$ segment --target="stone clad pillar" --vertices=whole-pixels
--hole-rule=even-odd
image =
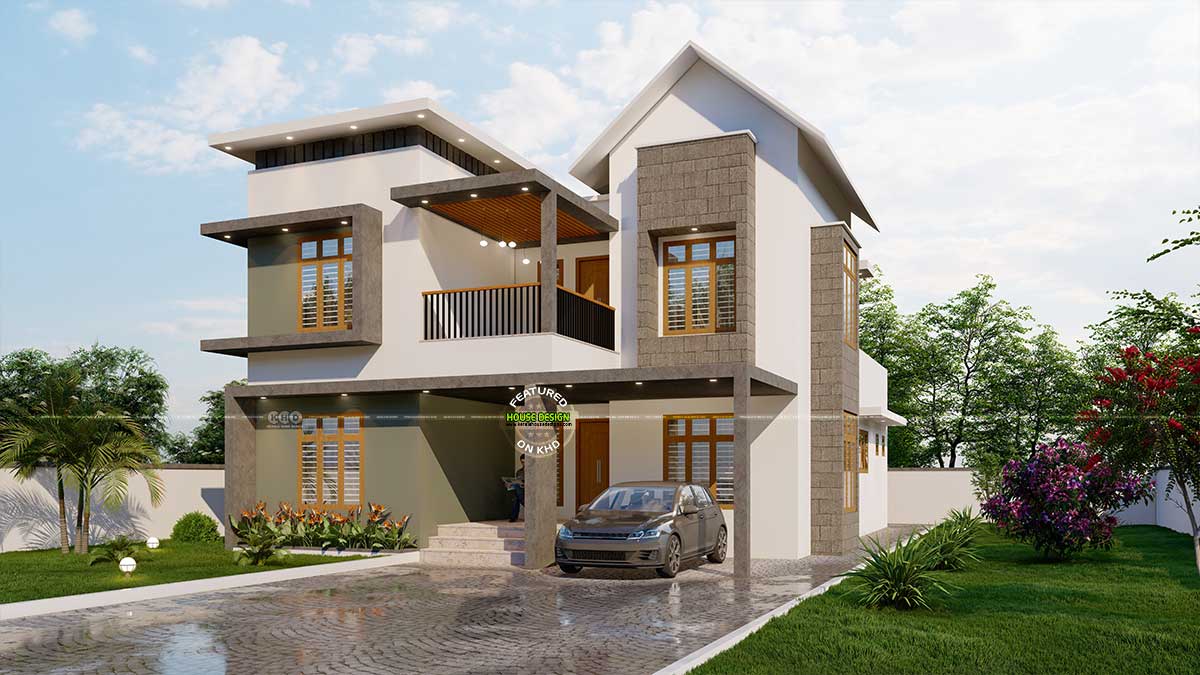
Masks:
[[[539,302],[541,317],[540,332],[557,333],[557,291],[556,284],[563,281],[556,279],[557,259],[557,193],[550,191],[542,197],[540,225],[540,254],[542,277],[539,292]]]
[[[556,458],[555,453],[539,454],[523,453],[525,457],[525,557],[524,568],[529,569],[540,569],[554,563],[554,544],[557,531]],[[556,410],[558,406],[551,400],[533,396],[533,400],[527,399],[521,409],[525,411]],[[552,424],[531,430],[539,439],[557,439],[557,430]],[[539,385],[531,384],[526,386],[527,390]],[[521,437],[521,428],[518,427],[517,439]]]
[[[751,571],[751,444],[748,421],[750,397],[750,379],[748,370],[740,367],[734,374],[734,556],[735,577],[749,578]]]
[[[239,400],[226,388],[224,395],[226,416],[224,422],[225,443],[224,500],[225,518],[224,522],[226,547],[231,548],[236,544],[237,539],[229,525],[229,515],[237,516],[243,510],[252,510],[257,498],[256,487],[255,425],[253,419],[256,413],[256,402],[251,399]]]

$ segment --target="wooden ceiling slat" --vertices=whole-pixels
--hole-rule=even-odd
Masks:
[[[432,205],[426,208],[459,222],[463,223],[496,240],[513,241],[524,244],[540,241],[540,197],[528,194],[523,194]],[[559,208],[558,215],[558,239],[593,236],[599,232]]]

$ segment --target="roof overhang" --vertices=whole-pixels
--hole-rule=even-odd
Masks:
[[[431,99],[423,98],[400,102],[210,135],[208,141],[210,147],[253,164],[256,150],[274,148],[291,144],[413,125],[421,126],[499,171],[531,168],[533,164],[486,133],[470,124]]]
[[[863,421],[867,421],[879,423],[886,427],[899,426],[906,426],[907,422],[906,418],[882,406],[866,406],[859,409],[859,419]]]
[[[391,199],[407,207],[425,209],[494,240],[515,242],[520,247],[538,246],[541,238],[541,202],[545,195],[552,193],[557,196],[558,242],[563,243],[605,239],[619,228],[617,220],[593,202],[581,197],[536,169],[523,170],[396,187],[391,188]]]
[[[873,228],[878,228],[825,136],[820,130],[690,40],[671,60],[632,100],[580,156],[570,169],[570,174],[601,193],[609,191],[609,155],[618,144],[693,65],[702,60],[754,96],[798,128],[800,134],[809,144],[849,203],[851,212]]]

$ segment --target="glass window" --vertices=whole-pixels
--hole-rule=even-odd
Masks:
[[[299,331],[330,330],[352,327],[353,274],[351,237],[316,238],[300,242],[299,309]]]
[[[588,509],[595,510],[632,511],[658,513],[665,513],[673,510],[676,488],[672,487],[648,486],[622,486],[608,488],[589,505]]]
[[[732,415],[724,414],[714,415],[693,415],[664,416],[664,442],[663,479],[687,482],[702,486],[715,496],[718,504],[733,504],[734,440],[733,432],[734,428]]]
[[[843,268],[844,276],[844,306],[843,310],[844,324],[844,340],[846,344],[854,348],[858,348],[858,302],[859,286],[857,254],[850,248],[849,244],[844,244]]]
[[[665,245],[663,305],[664,309],[664,334],[706,333],[731,331],[736,329],[736,272],[735,239],[732,235],[716,238],[669,243]]]
[[[856,512],[858,508],[858,478],[857,463],[858,427],[857,416],[844,411],[843,416],[844,474],[844,511],[849,512]]]
[[[339,416],[307,416],[302,420],[299,431],[299,457],[300,465],[299,488],[299,504],[307,506],[327,506],[342,507],[362,504],[361,484],[362,466],[362,418],[357,415]]]
[[[695,492],[696,503],[701,509],[712,505],[713,501],[710,496],[707,490],[699,486],[691,486]]]

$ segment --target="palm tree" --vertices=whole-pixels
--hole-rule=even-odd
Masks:
[[[0,467],[11,469],[19,481],[32,478],[39,464],[48,463],[55,467],[61,552],[70,553],[65,497],[64,468],[76,460],[82,448],[70,430],[70,420],[78,413],[80,406],[79,387],[81,378],[78,369],[58,365],[43,380],[39,398],[28,408],[10,400],[3,401],[4,417],[0,424]]]
[[[82,526],[76,544],[76,553],[88,553],[92,494],[98,489],[105,506],[114,507],[127,499],[129,476],[141,475],[147,484],[152,505],[157,506],[161,503],[164,492],[163,482],[155,467],[161,462],[158,453],[146,439],[139,426],[126,415],[107,412],[100,412],[89,416],[75,418],[74,433],[85,441],[83,450],[66,469],[81,489]]]

